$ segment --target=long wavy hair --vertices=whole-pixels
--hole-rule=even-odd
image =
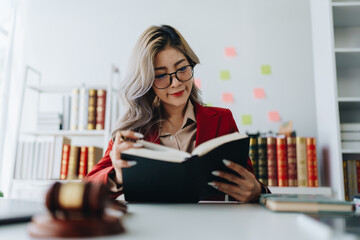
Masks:
[[[124,130],[130,130],[142,133],[147,137],[155,133],[159,128],[162,121],[163,111],[159,100],[152,88],[155,74],[154,65],[154,59],[157,54],[168,46],[171,46],[184,54],[190,64],[194,66],[200,63],[198,58],[181,34],[171,26],[165,25],[159,26],[151,26],[144,31],[138,40],[131,54],[127,73],[120,85],[119,95],[120,95],[122,106],[125,110],[124,114],[116,124],[112,133],[112,138],[114,139],[117,131]],[[203,104],[200,95],[200,90],[193,84],[189,99],[194,103]]]

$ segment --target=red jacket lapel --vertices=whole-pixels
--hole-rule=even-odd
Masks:
[[[217,135],[218,130],[219,126],[219,117],[215,111],[211,110],[211,108],[204,107],[199,104],[194,104],[196,116],[197,125],[197,129],[196,142],[195,146],[197,146],[202,143],[216,137]]]

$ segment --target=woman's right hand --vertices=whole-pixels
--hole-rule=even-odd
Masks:
[[[113,146],[111,151],[110,152],[110,157],[115,171],[115,175],[116,179],[114,179],[117,184],[121,185],[123,181],[122,180],[122,168],[125,168],[130,167],[135,165],[137,163],[134,161],[125,161],[121,159],[121,152],[128,149],[133,148],[141,148],[143,145],[140,143],[138,143],[130,141],[126,141],[122,140],[122,138],[136,140],[140,139],[144,137],[141,133],[139,133],[132,131],[129,130],[125,131],[121,131],[117,132]]]

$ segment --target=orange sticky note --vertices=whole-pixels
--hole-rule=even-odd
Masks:
[[[234,98],[232,93],[228,92],[224,93],[222,95],[222,102],[227,103],[232,103],[234,102]]]
[[[263,88],[255,88],[253,91],[254,98],[257,99],[261,99],[265,98],[265,92]]]
[[[268,116],[270,121],[273,122],[279,122],[280,120],[280,116],[278,112],[279,111],[270,111],[269,113],[268,111]]]
[[[195,82],[195,84],[200,90],[202,85],[201,84],[201,79],[197,78],[195,78],[194,80]]]
[[[226,47],[225,50],[225,56],[228,57],[235,57],[237,55],[236,52],[236,51],[234,47]]]

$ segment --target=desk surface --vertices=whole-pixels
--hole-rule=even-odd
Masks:
[[[352,237],[334,234],[329,228],[301,214],[289,213],[274,213],[267,210],[256,204],[213,204],[129,204],[129,213],[123,220],[126,230],[126,234],[110,236],[105,239],[139,240],[150,239],[219,239],[274,239],[278,240],[285,239],[299,240],[308,239],[356,239]],[[0,239],[30,239],[26,231],[27,224],[10,225],[0,226]]]

